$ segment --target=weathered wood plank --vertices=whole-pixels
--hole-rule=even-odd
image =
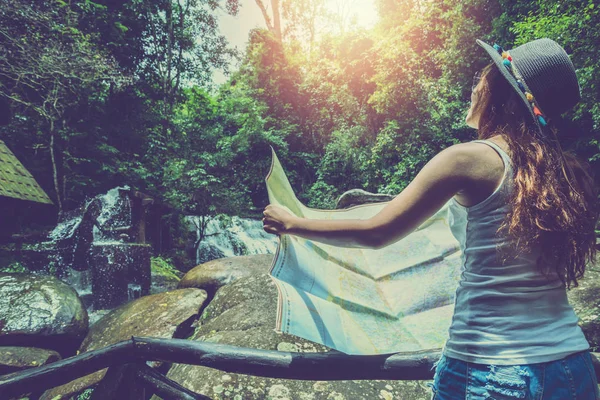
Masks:
[[[135,376],[140,382],[165,400],[211,400],[211,398],[204,395],[193,392],[156,371],[152,368],[144,364],[141,364],[138,369]]]
[[[0,399],[31,392],[32,388],[40,390],[58,386],[80,377],[101,369],[135,362],[158,361],[196,365],[212,368],[227,372],[286,379],[327,381],[336,380],[426,380],[434,378],[433,364],[440,356],[440,350],[433,350],[408,353],[399,353],[384,355],[354,356],[335,351],[324,353],[295,353],[253,349],[220,344],[192,341],[181,339],[169,339],[142,337],[132,337],[132,340],[125,341],[100,349],[88,352],[43,366],[0,376]],[[190,391],[149,368],[142,368],[142,372],[136,372],[136,377],[157,390],[172,393],[182,399],[204,399],[207,397],[184,397],[188,396],[203,396]],[[600,379],[600,353],[592,353],[596,376]],[[171,391],[175,387],[179,391]]]
[[[141,386],[136,384],[135,377],[138,365],[134,364],[124,364],[110,367],[102,380],[97,385],[92,393],[90,400],[119,400],[123,399],[134,400],[140,400],[150,397],[145,395],[144,390]]]
[[[31,388],[44,389],[55,387],[104,368],[128,363],[134,361],[133,341],[124,341],[104,348],[84,353],[49,364],[41,367],[29,369],[5,375],[0,377],[0,399],[5,399],[31,391]]]
[[[390,379],[397,380],[418,380],[431,379],[433,376],[432,365],[440,356],[440,350],[384,355],[355,356],[333,351],[328,353],[294,353],[244,348],[234,346],[177,339],[162,339],[135,337],[136,352],[149,360],[205,366],[233,373],[240,373],[258,376],[289,379],[306,380]]]

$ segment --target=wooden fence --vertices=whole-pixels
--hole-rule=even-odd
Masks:
[[[101,349],[91,351],[46,365],[0,376],[0,400],[32,392],[32,387],[37,392],[61,385],[83,376],[108,367],[107,374],[94,390],[91,400],[104,400],[137,398],[141,393],[154,393],[166,400],[211,399],[204,395],[193,392],[166,377],[147,365],[146,361],[156,361],[204,366],[227,372],[274,378],[326,381],[337,380],[428,380],[433,378],[433,364],[440,356],[440,350],[382,355],[354,356],[335,351],[324,353],[299,353],[252,349],[234,346],[177,339],[167,339],[143,337],[132,338]],[[592,353],[596,375],[600,378],[600,354]]]

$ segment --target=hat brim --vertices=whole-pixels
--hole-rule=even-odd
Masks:
[[[503,59],[496,49],[488,44],[478,39],[476,41],[489,55],[498,68],[500,72],[514,89],[525,105],[529,112],[531,116],[533,122],[538,129],[541,135],[543,135],[543,129],[534,113],[532,108],[524,93],[520,89],[515,78],[503,63]]]

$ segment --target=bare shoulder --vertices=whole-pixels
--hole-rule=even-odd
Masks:
[[[451,146],[445,150],[449,155],[453,155],[461,160],[459,163],[455,164],[455,168],[460,168],[462,174],[465,180],[465,186],[457,193],[456,198],[460,203],[466,206],[470,206],[476,204],[493,192],[501,180],[504,172],[504,163],[501,157],[494,148],[484,143],[478,142],[467,142]],[[503,150],[508,153],[508,145],[501,139],[495,138],[489,140],[495,143]]]
[[[464,168],[471,169],[476,164],[482,162],[482,147],[490,147],[484,144],[473,142],[467,142],[463,143],[455,144],[441,151],[438,156],[451,163],[454,168]]]
[[[494,148],[485,143],[477,142],[465,142],[450,146],[438,153],[432,160],[430,170],[446,178],[456,178],[462,180],[464,185],[459,192],[462,193],[478,192],[486,189],[489,185],[493,186],[502,177],[504,169],[504,163],[501,157]],[[504,150],[508,148],[504,141],[495,137],[488,140],[495,143]]]
[[[459,143],[448,147],[443,151],[447,151],[467,157],[476,157],[481,155],[483,151],[490,150],[492,154],[496,151],[490,146],[484,143],[472,141],[470,142]],[[503,141],[490,139],[490,141],[496,144],[504,150],[506,150],[506,143]]]
[[[487,170],[493,169],[498,166],[502,167],[503,163],[502,159],[494,148],[484,143],[478,142],[466,142],[453,145],[443,150],[440,154],[445,153],[447,158],[455,158],[460,161],[461,164],[471,169],[474,168],[481,168]],[[501,139],[494,138],[488,140],[497,145],[509,155],[508,145]]]

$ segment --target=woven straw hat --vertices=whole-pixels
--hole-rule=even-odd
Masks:
[[[496,44],[492,46],[480,40],[476,42],[486,50],[502,74],[516,91],[528,108],[535,123],[543,135],[543,128],[549,119],[556,118],[577,104],[581,100],[580,88],[573,64],[564,49],[551,39],[544,38],[532,41],[510,50],[505,50]]]

